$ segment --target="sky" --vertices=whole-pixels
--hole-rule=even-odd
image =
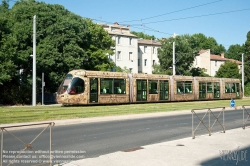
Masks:
[[[68,10],[82,17],[91,18],[94,22],[99,23],[112,24],[115,22],[125,26],[130,25],[130,31],[142,32],[149,35],[153,35],[157,38],[167,38],[174,34],[182,35],[187,34],[191,35],[201,33],[208,37],[214,37],[218,44],[222,44],[227,50],[230,45],[239,44],[241,45],[245,43],[247,34],[250,30],[250,0],[38,0],[50,4],[58,4],[63,6]]]

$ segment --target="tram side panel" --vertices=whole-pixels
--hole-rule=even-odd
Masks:
[[[243,94],[242,93],[240,80],[239,79],[227,78],[221,78],[221,83],[222,81],[221,85],[222,95],[222,99],[233,99],[242,98]]]
[[[98,104],[116,104],[129,103],[129,79],[127,73],[109,72],[100,72],[100,74],[98,80]],[[90,103],[88,104],[94,104],[90,99]]]
[[[221,99],[221,90],[220,85],[221,83],[220,78],[206,77],[195,77],[196,85],[195,85],[196,90],[195,97],[197,100],[208,100]]]
[[[172,76],[173,82],[173,91],[170,92],[174,94],[173,96],[173,100],[171,101],[190,101],[195,100],[194,93],[194,80],[192,76]]]
[[[169,76],[167,75],[144,74],[140,73],[134,73],[133,76],[133,99],[134,103],[154,102],[165,102],[169,101],[169,93],[170,95],[169,86]]]
[[[168,75],[162,75],[152,74],[148,74],[148,88],[147,86],[148,92],[148,102],[166,102],[170,101],[170,82],[170,76]]]

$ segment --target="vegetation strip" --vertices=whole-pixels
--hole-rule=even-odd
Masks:
[[[34,107],[30,106],[10,107],[0,107],[0,124],[6,124],[26,122],[35,122],[47,120],[71,119],[76,118],[99,117],[106,116],[110,116],[132,114],[137,114],[148,113],[161,112],[176,111],[196,109],[206,108],[225,107],[230,107],[230,100],[217,100],[215,101],[188,102],[161,103],[140,104],[120,105],[98,106],[85,106],[73,107],[51,106],[38,106]],[[239,100],[235,100],[236,106],[240,110],[242,105],[249,105],[250,101],[250,98],[247,98]]]

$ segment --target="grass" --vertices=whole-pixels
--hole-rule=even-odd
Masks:
[[[230,107],[230,100],[217,100],[215,101],[190,102],[159,103],[141,104],[118,105],[100,106],[90,106],[72,107],[50,106],[38,106],[34,107],[30,106],[24,106],[4,107],[0,107],[0,124],[7,124],[25,122],[37,122],[47,120],[56,120],[63,119],[82,118],[93,117],[110,116],[130,114],[136,114],[149,113],[160,112],[175,111],[186,110],[207,108],[222,107]],[[236,106],[249,105],[250,103],[250,98],[235,100]]]

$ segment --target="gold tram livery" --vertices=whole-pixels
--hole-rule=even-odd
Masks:
[[[87,105],[110,104],[140,103],[153,102],[164,102],[205,100],[230,99],[242,98],[241,84],[239,79],[224,78],[204,77],[180,76],[175,76],[151,74],[133,73],[111,72],[79,70],[73,70],[68,73],[58,89],[56,98],[58,103],[65,105]]]

